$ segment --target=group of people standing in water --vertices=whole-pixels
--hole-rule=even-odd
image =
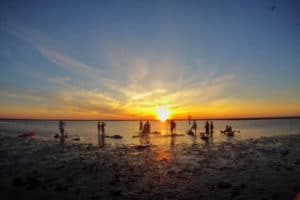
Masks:
[[[102,133],[100,134],[105,135],[105,128],[106,124],[102,121],[103,122],[98,122],[97,125],[98,134]],[[64,137],[65,135],[66,137],[65,132],[65,122],[62,120],[60,120],[58,126],[60,132],[60,136]]]
[[[207,134],[211,133],[209,134],[213,134],[214,130],[214,125],[212,121],[209,123],[207,120],[204,127],[205,129],[205,133]],[[192,131],[194,130],[195,135],[197,131],[197,125],[196,120],[193,120],[193,122],[192,126],[190,130]]]
[[[148,136],[151,132],[151,125],[149,121],[148,119],[145,123],[144,125],[142,120],[139,123],[139,130],[140,136]],[[204,127],[205,131],[204,133],[208,135],[208,134],[212,135],[214,132],[214,125],[212,121],[209,123],[207,120]],[[102,121],[97,123],[98,136],[100,137],[100,135],[104,137],[105,137],[105,128],[106,124]],[[171,136],[177,135],[176,134],[176,123],[174,120],[170,120],[169,125],[170,123],[170,130]],[[65,137],[65,129],[64,131],[65,122],[62,120],[60,120],[58,126],[58,127],[60,131],[60,135],[61,137]],[[191,125],[190,131],[194,133],[195,135],[197,132],[197,124],[196,120],[193,120],[192,127]],[[230,125],[226,125],[225,133],[226,132],[230,132],[232,131],[232,127]]]
[[[144,136],[147,135],[151,133],[151,125],[148,120],[147,120],[144,125],[142,120],[141,122],[140,120],[139,127],[139,133],[142,135],[140,136]],[[172,135],[175,134],[176,128],[176,124],[174,120],[171,120],[170,123],[170,132]]]
[[[149,134],[150,134],[151,130],[151,126],[148,120],[147,120],[145,124],[143,124],[143,121],[140,121],[139,124],[139,133],[143,136]],[[204,127],[205,129],[205,133],[208,134],[213,134],[214,130],[214,125],[212,121],[209,123],[207,120]],[[170,123],[170,134],[172,135],[176,134],[176,122],[174,120],[170,120],[169,125]],[[197,124],[196,120],[193,120],[193,123],[191,128],[189,129],[195,133],[197,132]]]
[[[139,126],[139,131],[142,136],[146,136],[146,135],[150,134],[151,130],[151,125],[148,120],[145,122],[145,123],[144,125],[142,121],[140,121]]]

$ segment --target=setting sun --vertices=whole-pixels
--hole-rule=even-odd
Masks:
[[[170,113],[170,111],[163,107],[158,107],[156,110],[157,116],[159,120],[164,121],[167,119]]]

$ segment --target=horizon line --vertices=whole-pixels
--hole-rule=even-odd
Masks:
[[[61,120],[68,121],[139,121],[143,120],[160,121],[159,119],[151,119],[147,118],[135,119],[71,119],[73,118],[65,119],[58,119],[54,118],[50,119],[46,119],[26,118],[0,118],[0,120],[28,120],[35,121],[33,120],[42,121],[57,121]],[[274,119],[300,119],[300,116],[296,115],[297,116],[276,116],[272,117],[268,116],[264,117],[227,117],[221,118],[223,117],[217,118],[193,118],[190,120],[255,120]],[[182,118],[171,118],[174,120],[181,121],[185,121],[190,119]],[[170,120],[172,119],[168,119],[166,121]]]

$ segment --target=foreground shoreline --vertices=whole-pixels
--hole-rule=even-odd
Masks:
[[[116,145],[118,146],[107,145],[102,148],[90,144],[62,143],[58,141],[44,141],[37,139],[28,139],[4,136],[0,133],[0,186],[2,195],[10,199],[143,199],[293,199],[300,191],[300,135],[293,135],[253,139],[232,143],[228,142],[199,144],[186,144],[170,145],[170,147],[153,146],[141,149],[136,146]]]

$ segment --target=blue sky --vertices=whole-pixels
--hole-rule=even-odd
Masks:
[[[235,1],[49,1],[1,1],[0,8],[0,78],[0,104],[0,116],[5,117],[44,118],[124,118],[128,119],[135,118],[151,117],[157,106],[163,106],[170,110],[174,117],[184,117],[189,112],[196,117],[228,117],[300,115],[300,55],[300,1],[284,0],[275,0],[275,10],[271,10],[274,0],[254,1]]]

